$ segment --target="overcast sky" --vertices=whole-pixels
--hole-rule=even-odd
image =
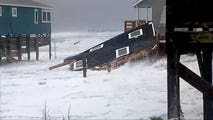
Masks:
[[[52,24],[53,32],[68,31],[78,31],[82,30],[87,31],[99,31],[114,30],[118,30],[122,31],[124,26],[124,24],[123,26],[125,20],[130,20],[138,18],[136,17],[137,13],[136,12],[137,10],[131,6],[136,0],[35,0],[45,4],[53,7],[52,13],[53,15]]]

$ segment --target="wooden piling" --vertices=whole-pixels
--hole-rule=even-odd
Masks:
[[[27,35],[26,38],[26,42],[27,56],[29,61],[30,59],[30,51],[31,53],[30,46],[31,48],[30,43],[30,35]]]
[[[39,59],[39,44],[38,35],[36,35],[35,41],[35,45],[36,57],[37,62]]]
[[[12,36],[8,35],[6,37],[6,55],[9,56],[10,56],[11,52],[11,37]],[[10,60],[7,56],[7,61],[9,64]]]
[[[17,38],[16,36],[16,44],[18,51],[18,61],[21,61],[22,59],[22,43],[21,36],[20,34]]]
[[[0,37],[0,51],[4,50],[3,49],[3,41],[1,39],[1,34]],[[0,65],[2,65],[2,54],[0,52]]]
[[[2,56],[0,52],[0,65],[2,65]]]
[[[212,51],[209,49],[204,49],[203,52],[203,74],[202,78],[204,78],[211,86],[212,84]],[[212,99],[207,96],[203,96],[203,104],[204,116],[204,120],[213,120],[213,103]]]
[[[83,77],[86,78],[87,76],[87,60],[85,59],[83,59]]]
[[[176,119],[180,120],[180,114],[181,110],[180,105],[180,86],[178,72],[178,65],[180,57],[180,55],[177,51],[177,50],[174,45],[175,44],[169,43],[168,42],[167,49],[167,55],[168,53],[167,62],[167,87],[168,93],[167,91],[168,97],[168,119]]]
[[[49,41],[49,58],[51,61],[51,55],[52,57],[51,50],[51,34],[49,34],[46,36],[48,41]]]

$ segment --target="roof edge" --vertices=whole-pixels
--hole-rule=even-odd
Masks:
[[[136,2],[131,5],[131,7],[137,7],[137,5],[141,2],[145,0],[137,0]]]
[[[16,7],[14,6],[19,7],[28,7],[35,8],[48,9],[54,9],[51,7],[46,6],[48,7],[39,6],[27,5],[11,4],[8,4],[0,3],[0,5],[5,6],[12,6]]]

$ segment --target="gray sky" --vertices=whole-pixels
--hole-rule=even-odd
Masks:
[[[53,7],[53,11],[52,28],[53,32],[70,31],[97,31],[118,30],[123,30],[124,25],[123,25],[125,20],[132,20],[137,18],[136,15],[137,15],[136,11],[137,10],[130,6],[137,0],[35,0],[45,4]]]

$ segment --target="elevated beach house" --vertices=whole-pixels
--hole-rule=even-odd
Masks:
[[[144,19],[145,17],[145,21],[152,21],[154,23],[156,30],[158,34],[159,44],[158,43],[159,49],[159,55],[164,55],[165,53],[165,42],[166,44],[165,35],[166,29],[165,31],[166,25],[166,0],[137,0],[136,2],[132,4],[132,8],[133,7],[137,9],[138,9],[138,18],[139,20],[141,15]],[[146,12],[145,13],[144,15],[144,12],[140,11],[140,9]]]
[[[49,49],[51,52],[51,11],[52,7],[43,4],[30,0],[0,0],[0,60],[1,62],[3,58],[7,58],[8,62],[9,61],[15,57],[18,57],[18,60],[22,60],[22,54],[27,52],[28,56],[28,61],[30,58],[30,52],[32,51],[36,51],[36,57],[38,60],[39,56],[38,52],[40,46],[49,45]],[[51,57],[51,53],[49,51],[49,57]]]

